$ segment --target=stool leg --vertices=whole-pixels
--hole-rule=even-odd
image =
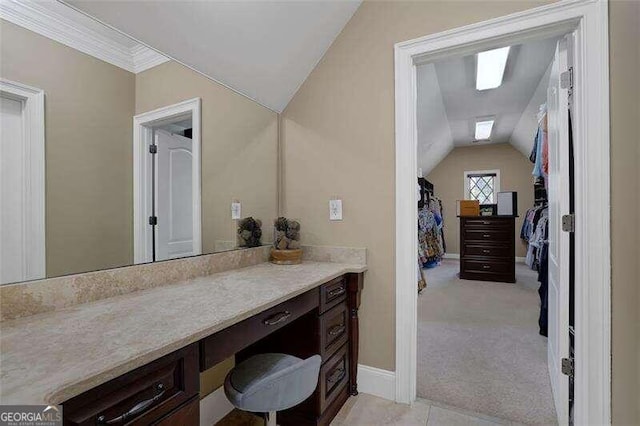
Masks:
[[[265,426],[277,426],[276,419],[276,411],[272,411],[266,414],[266,419]]]

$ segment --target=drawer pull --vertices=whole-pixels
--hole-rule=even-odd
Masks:
[[[156,390],[158,393],[153,397],[149,399],[142,401],[135,405],[128,411],[118,416],[108,420],[107,421],[104,415],[98,416],[97,423],[100,425],[106,425],[118,423],[122,423],[130,418],[140,414],[161,398],[164,394],[166,390],[161,382],[156,385]]]
[[[482,249],[483,253],[487,253],[486,254],[490,253],[490,250],[483,249],[483,251]]]
[[[491,223],[488,221],[483,221],[482,223],[485,225],[489,225]]]
[[[283,311],[275,314],[264,320],[263,323],[264,324],[268,326],[276,325],[285,321],[292,315],[291,312],[287,311]]]
[[[483,269],[489,269],[492,267],[488,265],[483,265]]]
[[[483,234],[483,237],[486,238],[490,238],[491,235],[489,234]]]
[[[339,382],[341,380],[345,377],[346,373],[344,368],[339,368],[334,371],[328,378],[327,376],[327,382],[328,382],[332,384]]]
[[[328,333],[330,336],[334,336],[342,334],[345,330],[346,329],[344,325],[337,325],[329,329]]]
[[[345,293],[346,291],[347,290],[343,287],[339,287],[339,288],[332,290],[328,293],[328,297],[331,298],[339,296]]]

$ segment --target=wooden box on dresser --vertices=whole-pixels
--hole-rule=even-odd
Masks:
[[[459,216],[460,222],[460,278],[464,279],[515,283],[515,216]]]

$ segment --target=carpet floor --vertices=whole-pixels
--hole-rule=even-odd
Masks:
[[[426,270],[427,287],[418,298],[418,359],[417,392],[419,397],[476,412],[525,424],[556,425],[556,416],[547,366],[547,354],[546,338],[539,335],[537,322],[539,309],[537,274],[523,264],[517,264],[515,284],[462,280],[458,279],[459,261],[445,259],[441,266]]]

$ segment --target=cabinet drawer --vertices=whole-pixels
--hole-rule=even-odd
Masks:
[[[349,365],[347,345],[344,345],[321,367],[319,381],[320,403],[320,412],[323,412],[328,405],[333,401],[348,384],[348,377]]]
[[[346,276],[341,276],[325,284],[320,287],[320,313],[322,313],[344,300],[345,300],[347,291],[347,283]]]
[[[323,361],[326,361],[337,350],[347,342],[348,338],[348,310],[346,301],[334,307],[320,316],[320,350]]]
[[[284,302],[225,329],[200,341],[200,371],[204,371],[255,342],[294,321],[318,306],[318,289],[314,289]]]
[[[198,354],[197,343],[184,348],[97,387],[64,403],[64,425],[101,425],[105,424],[147,425],[160,419],[199,393]]]
[[[499,274],[504,274],[511,273],[512,269],[512,263],[506,261],[461,259],[461,268],[466,272],[482,273]]]
[[[467,243],[463,248],[463,256],[476,256],[498,258],[508,258],[514,255],[513,248],[506,245],[493,245],[485,244],[483,245]]]
[[[467,228],[482,228],[484,229],[489,227],[496,228],[506,228],[508,231],[513,225],[513,219],[481,218],[476,219],[464,219],[464,226]]]
[[[199,426],[199,398],[195,397],[189,402],[178,408],[157,422],[151,423],[155,426],[172,426],[176,425],[185,426]]]
[[[512,231],[508,229],[498,228],[487,228],[479,229],[469,228],[465,228],[463,231],[464,235],[463,235],[466,242],[478,241],[489,242],[511,242],[514,237]]]

